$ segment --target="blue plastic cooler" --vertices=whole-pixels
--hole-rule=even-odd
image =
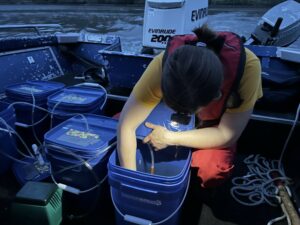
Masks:
[[[5,92],[7,97],[12,100],[19,101],[32,102],[32,95],[33,95],[37,104],[45,104],[48,96],[61,89],[64,87],[64,84],[56,82],[44,81],[26,81],[26,82],[10,85],[5,88]]]
[[[12,107],[8,108],[9,104],[4,102],[0,102],[0,119],[1,117],[0,124],[0,143],[1,147],[0,151],[0,174],[2,174],[6,172],[10,167],[12,163],[12,159],[7,156],[16,157],[17,155],[17,151],[15,141],[15,135],[9,132],[13,132],[7,127],[7,125],[11,127],[13,129],[15,129],[15,121],[16,121],[14,109]]]
[[[155,169],[154,174],[150,174],[151,156],[149,146],[141,141],[151,130],[142,124],[137,130],[136,134],[138,138],[136,158],[137,166],[137,171],[128,170],[119,166],[116,150],[111,156],[108,165],[108,173],[112,199],[116,212],[116,220],[118,225],[143,224],[150,224],[175,225],[179,223],[180,210],[188,189],[189,181],[191,154],[190,149],[181,147],[169,147],[163,150],[153,152]],[[192,129],[194,126],[194,116],[188,125],[178,124],[171,120],[171,116],[174,111],[167,107],[164,103],[160,103],[152,112],[145,121],[164,126],[170,130],[176,131]]]
[[[143,144],[141,140],[137,140],[137,144],[136,159],[137,171],[129,170],[119,166],[119,164],[116,151],[113,152],[109,160],[108,169],[113,172],[119,173],[121,175],[129,176],[138,179],[146,179],[147,181],[163,183],[176,182],[180,181],[186,174],[186,170],[182,168],[189,168],[190,164],[191,156],[190,150],[186,148],[182,147],[175,148],[173,147],[169,147],[163,150],[159,151],[153,151],[155,162],[155,176],[150,173],[151,161],[151,157],[149,148],[147,145]]]
[[[54,126],[79,113],[84,114],[88,113],[91,114],[100,114],[101,111],[105,103],[106,97],[106,93],[103,89],[94,87],[82,86],[72,86],[64,89],[48,97],[48,109],[53,115],[52,123]]]
[[[47,114],[47,112],[36,108],[34,109],[34,113],[32,113],[34,107],[25,103],[34,104],[39,107],[47,109],[47,97],[63,88],[64,84],[56,82],[44,81],[26,81],[26,82],[10,85],[5,88],[5,93],[7,97],[8,102],[12,103],[15,102],[23,102],[26,104],[18,104],[14,106],[16,113],[16,119],[19,124],[30,125],[39,121],[44,118]],[[33,138],[33,132],[31,129],[18,127],[18,131],[23,138],[29,146],[34,143],[37,141]],[[45,132],[49,129],[49,121],[45,120],[35,126],[34,127],[38,137],[41,141]]]
[[[97,187],[103,188],[102,181],[105,180],[107,173],[107,163],[110,155],[116,144],[116,138],[117,120],[104,116],[88,114],[84,116],[75,116],[63,122],[45,134],[45,142],[47,157],[51,164],[53,178],[56,183],[61,183],[70,187],[74,188],[79,191],[79,195],[70,194],[73,196],[70,199],[77,202],[72,204],[75,212],[80,211],[85,211],[91,204],[91,202],[97,201]]]
[[[139,143],[137,153],[137,171],[129,171],[119,166],[116,159],[116,151],[111,156],[109,162],[109,183],[111,187],[111,193],[116,211],[116,219],[118,225],[141,224],[150,224],[160,223],[164,225],[174,225],[178,224],[179,220],[181,206],[185,198],[188,188],[190,169],[191,152],[189,150],[179,149],[176,153],[172,147],[155,153],[155,174],[149,174],[150,157],[146,157],[150,150],[144,145]]]
[[[15,84],[6,87],[5,91],[8,101],[13,102],[18,102],[35,103],[38,107],[46,108],[47,101],[47,97],[52,94],[58,91],[64,87],[64,84],[56,82],[44,81],[29,81],[21,83]],[[19,104],[15,105],[17,121],[21,123],[30,124],[32,123],[32,106]],[[38,109],[35,109],[34,118],[35,123],[47,113]]]

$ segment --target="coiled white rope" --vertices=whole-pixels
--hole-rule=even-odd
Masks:
[[[280,184],[286,187],[292,180],[286,176],[282,162],[285,153],[290,139],[293,133],[295,128],[298,121],[300,109],[300,103],[297,109],[295,118],[291,129],[287,137],[279,159],[270,161],[263,157],[259,155],[251,155],[243,160],[246,165],[248,169],[248,173],[241,177],[236,177],[232,179],[233,186],[230,191],[233,198],[238,202],[243,205],[250,206],[255,206],[264,203],[266,203],[272,206],[277,206],[281,203],[281,199],[277,196],[278,191],[278,187],[276,186],[276,182],[280,182]],[[270,225],[282,219],[286,218],[289,225],[290,223],[290,219],[288,215],[284,209],[284,215],[269,221],[267,225]]]
[[[233,186],[231,189],[231,194],[234,199],[238,202],[244,205],[251,206],[260,205],[258,204],[266,203],[272,206],[278,206],[277,196],[276,192],[277,188],[274,181],[280,181],[285,183],[283,184],[287,184],[292,180],[286,176],[283,171],[280,167],[279,160],[274,160],[270,162],[265,158],[259,155],[251,155],[245,159],[244,162],[247,166],[249,172],[245,175],[241,177],[236,177],[232,179]],[[276,177],[273,175],[276,174]]]

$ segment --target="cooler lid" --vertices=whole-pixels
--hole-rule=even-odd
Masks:
[[[62,90],[48,97],[48,105],[50,106],[54,106],[58,104],[56,108],[59,109],[67,108],[67,110],[70,106],[83,107],[87,107],[94,106],[101,103],[101,99],[104,97],[105,93],[103,90],[97,88],[85,87],[70,87]]]
[[[171,120],[172,116],[172,114],[177,113],[162,102],[160,102],[154,109],[143,123],[137,128],[136,133],[137,138],[142,139],[146,137],[151,131],[151,129],[145,126],[145,122],[149,122],[158,125],[166,127],[168,130],[177,131],[189,130],[194,128],[195,124],[195,119],[194,115],[191,116],[191,120],[190,121],[187,125],[181,124]]]
[[[20,98],[20,100],[31,100],[32,98],[32,93],[36,99],[39,100],[42,98],[46,98],[49,95],[63,88],[64,84],[56,82],[42,81],[28,81],[26,82],[20,83],[7,86],[5,90],[7,96],[15,98]]]
[[[118,121],[109,117],[87,114],[84,117],[80,116],[76,116],[69,119],[65,121],[49,131],[44,135],[45,143],[67,148],[70,150],[78,151],[82,151],[86,153],[90,152],[94,152],[103,148],[109,145],[112,140],[116,138],[116,134],[117,126]]]
[[[149,6],[152,8],[165,9],[180,8],[184,5],[185,1],[186,0],[147,0]]]

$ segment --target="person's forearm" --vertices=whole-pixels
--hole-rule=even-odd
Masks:
[[[215,148],[223,148],[231,146],[236,143],[242,132],[246,126],[248,122],[252,112],[252,108],[248,110],[240,113],[225,113],[222,117],[221,121],[217,127],[212,127],[192,130],[183,132],[171,133],[168,138],[169,140],[169,145],[177,145],[189,147],[194,148],[204,149]]]
[[[224,132],[217,127],[209,127],[211,128],[196,129],[188,131],[178,132],[173,132],[170,136],[169,145],[175,145],[188,147],[200,149],[219,148],[229,147],[231,145],[236,141],[233,139],[231,134]]]
[[[135,132],[133,129],[127,128],[119,128],[118,131],[119,135],[118,142],[118,147],[117,145],[119,159],[120,163],[121,166],[126,168],[127,169],[136,170],[136,150],[137,144],[136,139]]]

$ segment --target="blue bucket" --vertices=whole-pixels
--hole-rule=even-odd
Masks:
[[[16,102],[24,102],[24,104],[19,104],[14,106],[16,114],[16,119],[20,127],[18,127],[18,131],[28,145],[38,142],[33,137],[33,131],[32,129],[25,127],[41,120],[47,116],[47,112],[39,109],[35,108],[32,114],[33,106],[29,105],[25,105],[28,103],[32,104],[35,103],[35,105],[42,108],[47,109],[47,97],[52,94],[64,87],[64,84],[56,82],[44,81],[29,81],[21,83],[15,84],[5,87],[5,93],[7,97],[7,101],[11,103]],[[40,141],[42,141],[44,133],[49,129],[49,120],[46,119],[33,127],[37,131],[37,136]]]
[[[9,104],[4,102],[0,102],[0,119],[1,117],[0,126],[0,139],[1,147],[0,152],[0,174],[3,174],[10,168],[13,161],[12,160],[9,156],[14,157],[14,159],[17,155],[17,151],[15,141],[15,135],[11,133],[10,132],[5,124],[5,122],[13,129],[15,129],[15,121],[16,123],[15,113],[13,107],[9,107],[8,108]]]
[[[10,85],[5,88],[5,93],[8,98],[13,100],[14,101],[23,101],[32,103],[33,99],[33,95],[35,100],[36,104],[40,105],[48,103],[47,102],[47,97],[57,91],[63,88],[65,85],[61,83],[56,82],[44,81],[26,81],[26,82]]]
[[[152,224],[175,225],[179,223],[180,211],[188,190],[190,169],[191,153],[189,149],[174,149],[174,147],[170,147],[161,151],[155,152],[155,170],[154,174],[149,174],[149,166],[152,160],[147,156],[149,152],[147,145],[140,143],[137,150],[137,171],[128,170],[119,166],[117,162],[116,151],[111,155],[108,165],[108,170],[109,182],[111,189],[111,196],[116,212],[116,220],[118,225],[141,224]]]
[[[52,119],[52,125],[54,126],[77,114],[100,114],[106,100],[106,92],[102,89],[93,87],[81,86],[75,86],[71,87],[65,88],[64,89],[48,97],[48,110],[53,114]]]
[[[95,201],[96,189],[88,190],[94,187],[102,187],[102,183],[105,179],[107,175],[107,163],[110,155],[116,144],[116,140],[117,120],[104,116],[87,114],[84,117],[78,116],[73,117],[63,122],[45,134],[45,141],[47,158],[51,165],[53,178],[56,183],[61,183],[74,188],[83,192],[82,194],[73,196],[74,199],[77,198],[79,202],[75,207],[80,211],[89,208],[89,203]]]
[[[116,153],[111,154],[108,165],[109,177],[109,183],[111,187],[111,196],[116,212],[116,220],[118,225],[141,224],[153,224],[174,225],[179,223],[180,210],[188,190],[191,158],[191,151],[187,148],[177,148],[173,146],[160,151],[153,151],[149,145],[143,144],[141,140],[152,131],[145,126],[145,122],[150,122],[154,124],[164,126],[171,131],[188,130],[194,128],[194,117],[191,117],[190,121],[185,125],[179,123],[172,120],[174,112],[162,102],[160,102],[136,131],[137,141],[136,161],[137,167],[137,171],[128,170],[119,166]],[[151,150],[154,156],[154,174],[149,173],[152,162],[151,157]]]
[[[111,158],[110,156],[108,167],[109,171],[120,174],[120,175],[129,176],[138,179],[147,180],[153,182],[160,183],[164,183],[177,182],[183,179],[186,174],[186,170],[181,168],[189,168],[190,164],[191,158],[190,150],[186,148],[182,147],[169,147],[163,150],[159,151],[154,151],[149,148],[146,144],[143,144],[141,140],[137,140],[137,144],[136,159],[137,171],[129,170],[119,166],[117,155],[116,151],[113,152]],[[155,177],[150,173],[151,169],[151,156],[150,151],[153,151],[154,160],[155,166]]]

